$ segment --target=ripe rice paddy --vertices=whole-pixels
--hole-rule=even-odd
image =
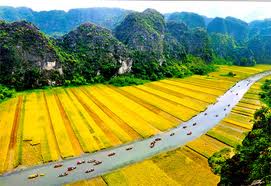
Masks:
[[[188,120],[214,102],[218,96],[223,94],[230,86],[234,85],[236,81],[267,69],[269,66],[260,65],[255,67],[241,67],[221,66],[220,70],[207,76],[194,76],[182,79],[167,79],[138,86],[116,87],[105,85],[85,86],[74,88],[55,88],[48,90],[40,90],[18,94],[18,96],[0,104],[0,172],[4,172],[18,166],[34,165],[80,155],[84,153],[90,153],[102,149],[118,145],[159,133],[178,125],[182,122]],[[146,177],[143,173],[132,177],[132,171],[140,172],[142,166],[148,167],[144,170],[154,171],[153,178],[157,176],[171,184],[181,183],[182,178],[187,176],[186,167],[180,165],[184,162],[189,167],[204,165],[200,172],[205,176],[213,177],[206,163],[206,158],[216,151],[225,147],[234,146],[240,142],[244,136],[242,133],[249,130],[252,126],[250,120],[255,109],[261,107],[256,97],[261,83],[257,83],[245,97],[234,109],[232,113],[223,122],[203,136],[192,142],[182,149],[178,149],[175,153],[180,155],[182,159],[174,165],[174,170],[181,169],[178,174],[169,170],[166,165],[155,160],[155,158],[141,164],[137,164],[132,168],[128,167],[121,173],[115,173],[93,180],[94,185],[104,183],[109,184],[114,181],[116,176],[126,180],[130,184],[142,176],[142,185]],[[238,75],[233,78],[220,75],[231,70]],[[167,152],[167,155],[158,155],[156,159],[166,156],[173,161],[177,156]],[[199,183],[199,177],[195,180],[188,176],[185,182]],[[156,179],[154,179],[148,183],[156,183]],[[199,164],[193,158],[200,160]]]
[[[216,185],[219,181],[219,177],[213,174],[208,165],[208,159],[213,153],[225,148],[231,148],[241,143],[247,132],[251,129],[252,125],[251,120],[256,109],[260,107],[260,106],[249,108],[249,102],[245,107],[242,101],[234,107],[230,115],[222,121],[214,128],[206,134],[176,150],[164,153],[161,154],[139,163],[126,167],[105,175],[90,180],[86,180],[73,184],[78,184],[87,185],[96,182],[96,179],[103,180],[106,185],[130,185],[132,181],[134,185],[144,185],[153,174],[149,172],[145,168],[153,164],[159,167],[160,171],[157,171],[157,178],[163,177],[166,173],[168,181],[162,181],[158,178],[155,182],[151,182],[147,185],[171,185],[173,180],[175,181],[174,185]],[[260,90],[254,87],[260,87],[264,80],[264,78],[251,87],[249,91],[245,94],[244,99],[248,98],[248,95],[254,95],[253,99],[260,99],[258,94]],[[128,177],[125,174],[129,171],[135,171],[134,174]],[[177,81],[184,81],[187,79],[181,79]],[[209,87],[207,83],[205,87]],[[248,117],[247,113],[251,113]],[[137,177],[139,173],[141,176]],[[271,76],[267,77],[271,79]],[[196,77],[190,77],[195,79]],[[136,166],[137,170],[134,170]],[[233,85],[234,81],[232,81]]]

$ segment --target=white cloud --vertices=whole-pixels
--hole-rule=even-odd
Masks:
[[[178,11],[186,11],[195,12],[210,17],[214,17],[218,16],[221,17],[232,16],[249,21],[257,19],[271,18],[271,2],[246,2],[242,1],[238,2],[230,1],[231,2],[221,1],[156,1],[115,1],[93,0],[0,0],[0,6],[10,6],[19,7],[23,6],[32,8],[32,9],[37,11],[46,10],[55,10],[55,9],[68,11],[69,9],[76,8],[99,7],[117,7],[125,9],[129,9],[138,11],[142,11],[147,8],[153,8],[163,13]]]

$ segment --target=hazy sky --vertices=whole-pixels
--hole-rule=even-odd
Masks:
[[[22,6],[29,7],[36,11],[45,10],[53,10],[57,9],[66,11],[73,8],[101,7],[116,7],[138,11],[142,11],[147,8],[153,8],[157,10],[162,13],[165,13],[177,11],[186,11],[195,12],[210,17],[214,17],[218,16],[221,17],[232,16],[240,18],[247,21],[258,19],[271,18],[271,2],[246,2],[242,1],[238,2],[229,1],[231,2],[215,1],[217,2],[211,1],[167,1],[109,1],[101,0],[97,1],[93,0],[0,0],[0,6],[9,6],[18,7]]]

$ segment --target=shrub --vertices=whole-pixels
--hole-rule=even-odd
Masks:
[[[229,72],[226,74],[220,74],[220,76],[234,77],[236,76],[236,74],[230,71],[231,72]]]
[[[116,76],[110,79],[111,80],[107,82],[115,86],[120,86],[137,85],[143,84],[150,81],[146,80],[140,79],[130,75],[124,75],[120,76]]]
[[[2,101],[7,98],[11,98],[15,92],[13,89],[9,89],[9,88],[3,85],[0,85],[0,101]]]
[[[185,63],[192,73],[200,75],[205,75],[209,73],[217,70],[217,67],[212,64],[206,64],[200,57],[196,57],[191,55],[188,55],[186,58]]]
[[[167,78],[173,77],[182,78],[187,76],[192,75],[192,73],[186,66],[177,64],[175,62],[175,64],[167,66],[164,69],[164,73],[165,77],[169,77]]]
[[[75,74],[73,77],[72,82],[71,80],[71,84],[76,85],[83,85],[87,84],[87,83],[86,79],[82,76],[78,74]]]

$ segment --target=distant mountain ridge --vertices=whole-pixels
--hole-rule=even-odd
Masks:
[[[25,20],[33,23],[38,26],[41,30],[47,34],[56,35],[60,34],[64,34],[74,29],[81,24],[88,22],[92,22],[98,25],[111,29],[115,27],[115,25],[122,21],[126,15],[133,11],[116,8],[88,8],[72,9],[67,12],[61,10],[41,11],[39,12],[31,10],[33,9],[22,7],[18,8],[8,7],[0,7],[0,20],[2,19],[6,21],[16,21]]]
[[[233,64],[243,66],[252,66],[258,63],[266,63],[271,64],[271,51],[270,20],[254,21],[249,24],[241,20],[231,17],[210,19],[194,13],[185,12],[164,15],[153,9],[147,9],[142,12],[129,11],[120,9],[97,8],[85,9],[75,9],[68,12],[61,11],[35,12],[27,8],[19,8],[1,7],[0,16],[8,21],[0,21],[0,83],[18,89],[24,89],[40,87],[55,84],[77,85],[82,84],[107,82],[124,74],[130,77],[120,81],[140,82],[132,79],[157,80],[167,77],[183,77],[192,73],[199,74],[206,74],[214,69],[213,64]],[[24,18],[30,21],[11,21],[20,20]],[[57,37],[51,37],[56,35],[60,33]]]
[[[84,8],[72,9],[67,12],[60,10],[42,11],[38,12],[33,10],[29,8],[23,7],[16,8],[7,6],[0,6],[0,20],[10,21],[14,21],[25,20],[33,23],[38,26],[41,30],[47,34],[54,35],[64,34],[74,29],[81,24],[87,22],[91,22],[109,29],[113,29],[130,13],[134,11],[117,8]],[[211,18],[191,12],[174,12],[164,14],[165,20],[168,21],[175,21],[181,23],[185,23],[189,28],[193,28],[200,27],[205,28],[213,32],[214,30],[211,25],[218,21],[217,19],[223,22],[231,22],[234,24],[243,22],[243,23],[247,24],[246,28],[247,30],[244,34],[250,37],[260,33],[266,33],[266,31],[270,31],[271,19],[257,20],[247,23],[239,19],[231,17],[221,18]],[[228,32],[224,28],[219,28],[222,29],[218,32]],[[208,27],[211,22],[211,24],[208,29]]]

